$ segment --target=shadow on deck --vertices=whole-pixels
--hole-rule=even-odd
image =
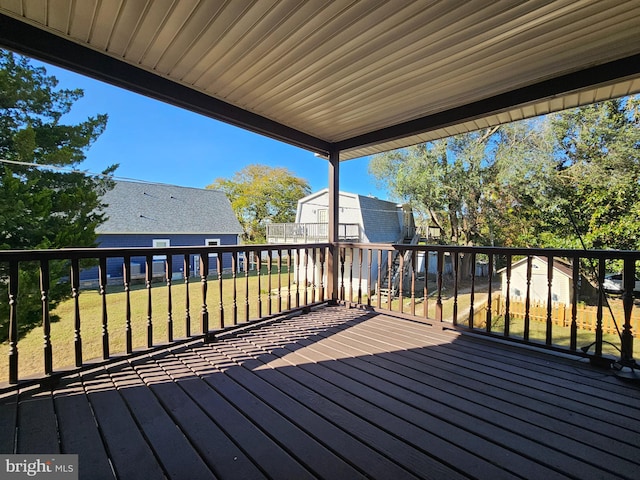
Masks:
[[[520,348],[436,328],[426,324],[344,307],[322,307],[310,313],[206,344],[199,342],[154,353],[142,358],[68,377],[53,390],[25,390],[2,397],[0,411],[1,453],[78,453],[81,478],[205,479],[212,478],[336,479],[467,478],[637,478],[640,467],[640,389],[603,371],[594,370],[579,359]]]

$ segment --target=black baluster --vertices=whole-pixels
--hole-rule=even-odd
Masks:
[[[45,374],[49,375],[53,372],[52,359],[52,351],[50,323],[49,300],[48,296],[50,287],[49,270],[49,264],[48,260],[40,260],[40,283],[42,310],[43,340],[44,368]]]
[[[101,257],[99,263],[99,293],[101,298],[102,308],[102,341],[103,359],[107,360],[110,356],[108,322],[107,299],[107,285],[108,281],[107,272],[107,261],[106,257]]]
[[[82,349],[81,326],[79,299],[80,292],[79,287],[79,260],[75,257],[72,261],[71,268],[72,296],[74,303],[74,339],[75,365],[78,367],[82,366]]]

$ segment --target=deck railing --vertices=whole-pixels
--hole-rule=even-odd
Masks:
[[[634,357],[634,338],[640,331],[640,308],[634,308],[634,277],[640,266],[640,252],[563,250],[341,243],[337,244],[337,279],[328,282],[330,245],[326,243],[282,245],[96,249],[0,251],[0,286],[3,290],[0,325],[6,333],[0,348],[7,360],[0,368],[0,384],[9,385],[40,382],[76,370],[173,344],[211,337],[229,329],[248,328],[260,322],[331,300],[330,285],[336,285],[338,301],[422,320],[453,328],[589,357],[594,363],[631,362]],[[622,293],[612,295],[601,288],[606,274],[623,272]],[[66,290],[69,299],[52,311],[49,298],[53,288]],[[36,301],[38,319],[25,319],[25,306]],[[560,296],[565,295],[562,321],[557,321],[556,311]],[[616,333],[609,334],[605,324],[613,322]],[[595,320],[583,318],[586,311],[595,312]],[[403,272],[395,287],[391,283],[398,272]],[[27,321],[33,326],[28,333],[23,327]],[[65,274],[56,276],[62,264]]]
[[[636,272],[640,271],[640,252],[497,248],[413,245],[385,245],[341,243],[339,247],[339,299],[345,303],[361,304],[372,308],[441,323],[444,327],[458,329],[588,357],[596,364],[611,365],[614,359],[628,364],[634,357],[633,337],[640,336],[640,292],[634,290]],[[602,287],[607,273],[622,272],[624,280],[621,292],[613,294]],[[558,323],[554,313],[558,306],[558,296],[564,296],[564,308],[569,311],[568,317]],[[398,288],[391,285],[395,272],[405,272]],[[525,304],[516,312],[510,305],[517,298]],[[615,334],[605,334],[604,323],[613,323]],[[538,313],[540,304],[544,305],[544,318],[533,314],[534,303]],[[636,347],[635,357],[640,353]]]
[[[0,251],[0,276],[4,291],[0,312],[6,312],[0,323],[6,334],[0,347],[4,348],[6,363],[0,367],[0,384],[33,383],[65,373],[171,344],[209,337],[224,330],[251,326],[257,322],[320,303],[327,299],[323,281],[327,244],[308,245],[183,247],[102,249],[98,248],[19,251]],[[50,307],[50,293],[53,287],[66,289],[69,298],[63,313],[63,304],[53,311]],[[39,303],[39,319],[25,318],[24,307],[29,298]],[[54,279],[52,271],[59,271],[61,263],[66,274]],[[308,265],[315,265],[315,280],[310,277]],[[42,340],[34,348],[33,334]],[[66,319],[54,320],[66,312]],[[23,327],[32,324],[29,332]]]
[[[328,242],[328,223],[275,223],[267,225],[267,239],[269,243],[305,243]],[[362,241],[359,224],[353,223],[340,223],[338,226],[338,238],[340,241],[353,242],[358,242]]]

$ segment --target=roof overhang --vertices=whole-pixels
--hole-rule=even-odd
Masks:
[[[249,130],[322,154],[339,151],[341,161],[556,111],[640,92],[640,0],[526,1],[487,2],[483,0],[453,1],[382,2],[262,0],[258,2],[200,0],[141,2],[106,0],[0,0],[0,45],[10,49]]]

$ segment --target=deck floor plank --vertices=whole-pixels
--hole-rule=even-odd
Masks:
[[[498,388],[522,393],[531,398],[533,403],[544,402],[555,405],[559,397],[563,398],[563,405],[575,412],[596,418],[613,429],[620,426],[621,432],[631,430],[640,434],[640,423],[636,422],[629,423],[628,418],[637,419],[639,410],[632,407],[622,406],[615,400],[616,396],[612,395],[606,400],[601,399],[602,391],[595,387],[589,392],[578,392],[571,387],[571,383],[564,380],[558,381],[550,374],[546,377],[539,375],[532,375],[526,367],[518,368],[511,366],[509,361],[495,362],[488,360],[477,354],[472,355],[459,348],[456,341],[442,346],[423,350],[419,353],[442,362],[452,375],[479,375],[489,383],[496,382]],[[577,374],[586,368],[576,362],[574,368]],[[462,343],[467,343],[469,339],[463,339]],[[554,361],[562,362],[561,358]]]
[[[420,381],[408,380],[413,373],[412,366],[401,369],[394,368],[392,363],[385,365],[392,370],[381,368],[370,369],[362,363],[371,358],[375,361],[376,356],[347,359],[342,363],[331,364],[332,368],[338,366],[341,373],[364,384],[371,384],[410,405],[425,405],[425,409],[437,416],[462,428],[466,425],[468,429],[476,435],[488,439],[524,456],[535,450],[537,458],[543,458],[549,467],[555,469],[568,464],[574,472],[585,478],[592,476],[599,476],[598,465],[605,466],[614,461],[618,469],[631,477],[637,471],[638,465],[623,458],[592,447],[586,443],[577,441],[573,437],[558,435],[552,422],[546,430],[538,424],[525,421],[504,412],[494,410],[483,405],[482,398],[474,398],[473,402],[466,399],[462,390],[457,396],[444,389],[438,389],[429,384],[429,380],[424,374],[418,377]],[[519,465],[512,461],[510,466],[517,470],[523,469],[534,472],[536,466],[528,465]],[[382,339],[375,340],[371,334],[369,342],[374,346]],[[362,348],[362,339],[355,337],[353,341]],[[415,348],[410,345],[398,343],[399,348]],[[351,336],[348,332],[340,338],[348,341]],[[509,430],[504,429],[502,425],[509,425]],[[377,366],[383,360],[378,358]],[[488,451],[482,456],[489,457]],[[568,453],[573,459],[567,457]],[[354,369],[349,369],[346,364]]]
[[[554,478],[555,472],[525,458],[518,457],[512,458],[512,451],[493,444],[497,439],[484,432],[480,435],[467,432],[456,425],[457,417],[466,415],[464,411],[451,410],[445,403],[436,403],[432,400],[418,397],[407,398],[405,390],[350,366],[348,362],[362,362],[359,357],[354,359],[345,358],[341,361],[323,361],[302,367],[311,373],[378,407],[381,411],[374,416],[379,424],[386,417],[402,422],[396,429],[397,434],[403,433],[410,442],[409,432],[415,429],[413,440],[419,445],[426,432],[437,431],[440,438],[431,440],[428,447],[433,450],[435,442],[444,443],[449,441],[478,455],[473,469],[493,478],[505,472],[495,472],[495,464],[508,464],[513,475],[525,469],[541,477]],[[349,348],[331,350],[318,346],[305,349],[305,352],[317,352],[316,360],[348,355]],[[434,405],[439,410],[450,409],[453,420],[439,412],[433,413]],[[511,436],[512,442],[523,442],[519,436]],[[491,432],[494,436],[503,435],[500,430]],[[483,463],[489,461],[485,467],[486,471],[482,471]],[[476,423],[484,422],[480,417]],[[482,438],[493,438],[490,442]],[[510,458],[510,462],[505,462],[505,458]],[[375,388],[368,387],[375,384]],[[314,360],[313,354],[310,358]]]
[[[60,449],[57,426],[57,420],[51,391],[47,389],[40,391],[30,389],[20,393],[18,408],[18,421],[16,453],[31,454],[60,454]]]
[[[114,468],[118,477],[128,479],[141,480],[155,478],[164,478],[165,474],[153,452],[143,435],[109,374],[106,370],[100,370],[83,375],[83,382],[88,393],[88,397],[101,432]],[[81,471],[83,459],[79,458]]]
[[[576,357],[500,343],[486,338],[443,329],[442,325],[363,310],[340,307],[320,307],[307,314],[282,319],[245,332],[224,333],[211,343],[195,342],[159,350],[131,360],[65,377],[55,389],[27,389],[0,397],[0,453],[78,453],[81,478],[158,479],[164,478],[275,479],[401,478],[450,479],[474,478],[510,479],[595,478],[636,480],[640,469],[640,387],[619,381],[609,372],[593,369]]]
[[[214,387],[256,424],[273,435],[274,439],[278,441],[300,462],[316,475],[322,478],[363,478],[362,474],[333,452],[321,444],[314,438],[284,415],[280,414],[273,406],[273,402],[265,402],[271,396],[276,397],[275,404],[287,401],[285,397],[246,369],[239,366],[229,366],[221,372],[225,375],[212,376],[207,379]],[[216,352],[213,345],[195,351],[214,365],[220,364],[224,357]],[[318,428],[324,428],[325,424],[319,424]]]
[[[166,356],[161,359],[152,359],[146,363],[144,368],[138,370],[142,378],[149,384],[151,389],[166,410],[183,431],[200,454],[203,460],[219,479],[233,479],[237,478],[250,479],[264,478],[264,474],[257,468],[238,446],[233,443],[211,418],[173,381],[179,375],[193,375],[181,362]]]
[[[202,460],[199,455],[156,398],[152,391],[146,386],[133,367],[127,364],[123,364],[109,370],[112,377],[117,374],[120,379],[115,383],[121,385],[120,392],[136,422],[155,453],[156,458],[160,459],[164,470],[169,478],[179,479],[186,478],[215,478],[214,474]]]
[[[0,399],[0,432],[3,432],[0,436],[0,454],[13,454],[15,447],[15,440],[17,423],[18,397],[17,393],[4,394]]]
[[[314,436],[337,455],[341,455],[363,473],[371,477],[378,475],[388,478],[417,478],[395,462],[375,451],[364,442],[355,438],[345,431],[343,422],[334,423],[319,413],[324,409],[317,404],[323,401],[316,392],[299,383],[294,382],[281,372],[269,368],[252,370],[250,362],[243,362],[244,370],[234,370],[234,378],[244,386],[269,403],[271,407]],[[341,408],[339,405],[329,405],[334,412]],[[220,354],[229,353],[228,349],[223,348]],[[255,376],[260,378],[261,382],[256,381]],[[452,472],[446,472],[451,479]]]
[[[491,421],[496,425],[505,424],[516,432],[525,432],[533,438],[551,447],[557,441],[557,447],[568,452],[567,446],[575,446],[573,454],[588,461],[608,460],[600,464],[607,464],[610,460],[623,461],[637,453],[635,448],[615,438],[602,436],[602,432],[590,430],[591,418],[572,419],[572,423],[567,422],[566,408],[561,405],[549,406],[543,414],[524,406],[531,403],[526,399],[514,394],[507,399],[499,395],[501,391],[488,388],[485,384],[473,378],[454,378],[446,373],[441,373],[437,365],[426,364],[414,359],[407,359],[403,353],[387,358],[378,355],[365,360],[382,368],[377,372],[385,378],[390,378],[411,391],[426,394],[425,389],[429,389],[429,393],[436,395],[440,404],[444,401],[438,391],[453,395],[448,404],[459,409]],[[473,401],[468,399],[473,393]],[[611,458],[614,451],[616,456]],[[429,374],[424,374],[427,369]]]
[[[241,446],[247,455],[264,471],[266,476],[273,478],[297,478],[302,479],[313,478],[312,474],[303,466],[296,462],[286,451],[261,429],[246,417],[205,381],[211,375],[220,375],[215,369],[211,369],[209,364],[194,353],[184,352],[176,356],[193,370],[194,376],[189,378],[181,378],[176,381],[194,401],[216,422],[237,445]]]
[[[103,442],[99,432],[96,428],[96,420],[83,387],[82,382],[79,376],[72,376],[62,380],[61,384],[56,389],[54,396],[54,401],[57,414],[61,446],[61,453],[68,454],[77,454],[82,463],[79,473],[80,478],[89,479],[115,479],[115,473],[112,468]]]
[[[362,398],[366,386],[361,384],[350,385],[336,381],[331,371],[307,357],[296,362],[292,354],[291,361],[300,368],[284,369],[284,374],[289,374],[299,382],[331,401],[335,405],[325,414],[334,416],[336,421],[352,428],[352,432],[383,451],[387,455],[400,459],[403,465],[417,474],[428,471],[438,478],[451,478],[457,475],[455,469],[467,470],[482,473],[481,477],[502,478],[510,478],[509,474],[484,459],[469,453],[464,447],[445,441],[428,430],[419,428],[411,421],[396,415]],[[371,425],[366,421],[358,422],[355,416],[361,416],[367,419],[376,419]],[[444,461],[447,468],[437,464]],[[435,461],[430,455],[435,455],[439,460]],[[336,414],[339,406],[341,417]]]

